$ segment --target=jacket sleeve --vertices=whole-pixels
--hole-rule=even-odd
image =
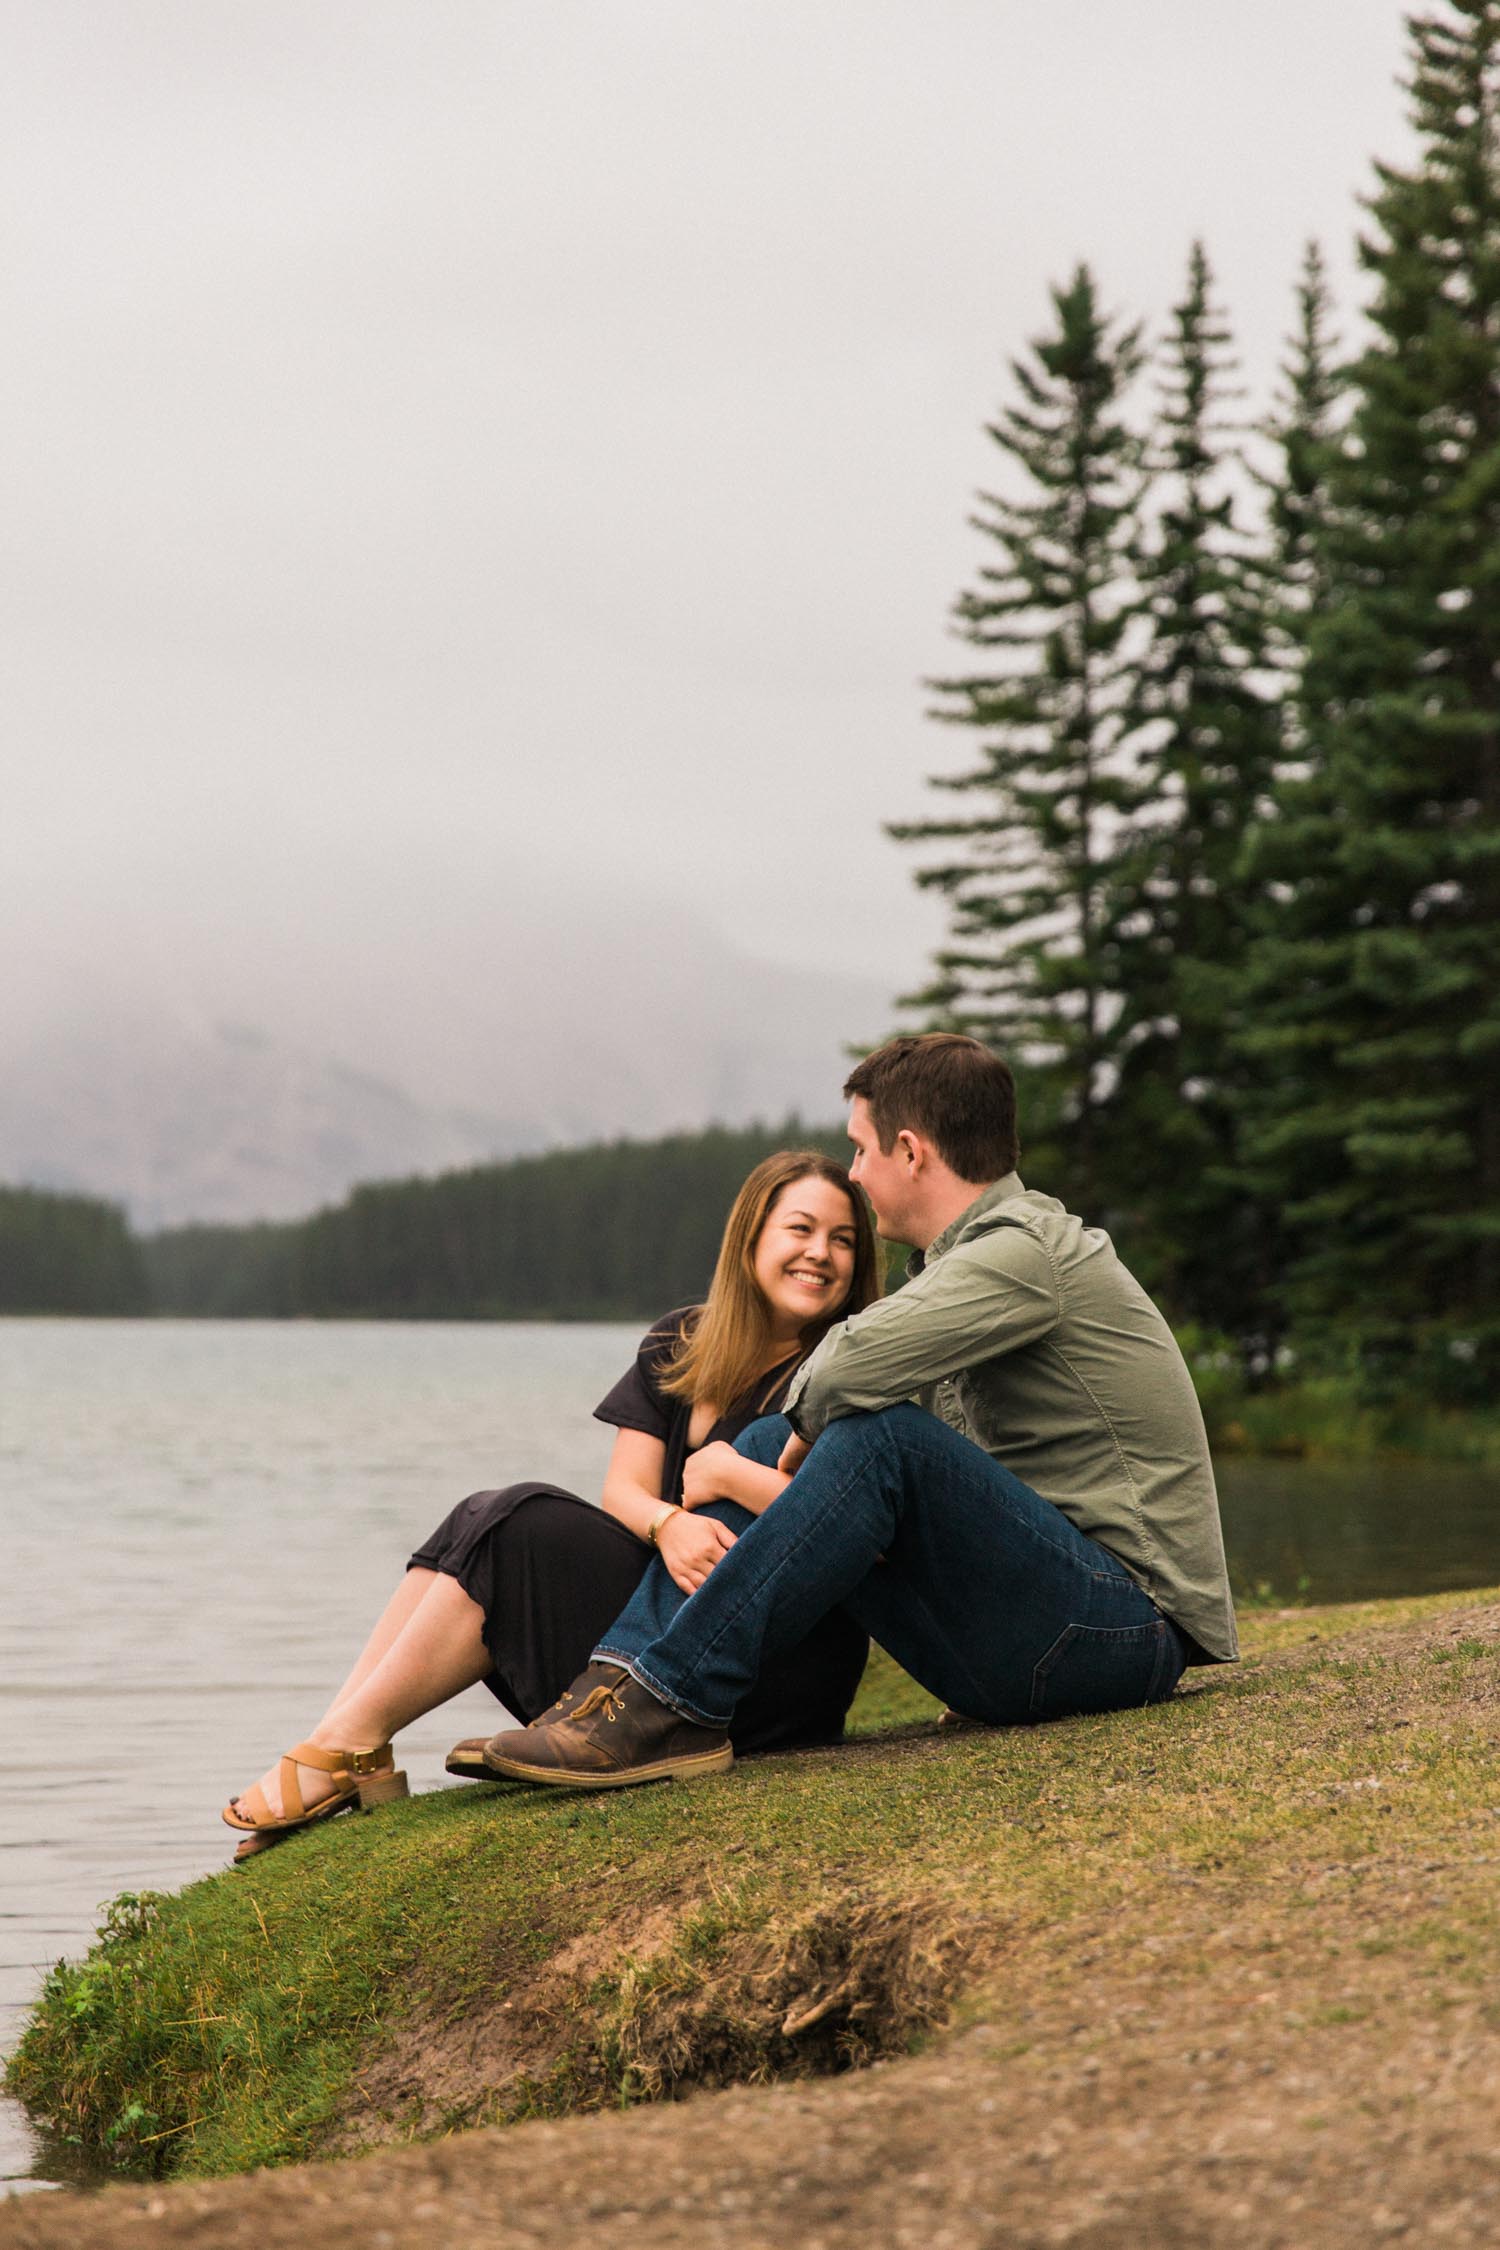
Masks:
[[[892,1296],[866,1309],[830,1333],[794,1377],[784,1412],[803,1439],[814,1440],[829,1422],[858,1411],[873,1411],[911,1399],[921,1390],[974,1364],[1018,1349],[1049,1333],[1060,1317],[1059,1294],[1051,1263],[1041,1245],[1023,1228],[1006,1223],[967,1243],[958,1244]]]

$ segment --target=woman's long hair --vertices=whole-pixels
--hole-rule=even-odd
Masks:
[[[743,1395],[766,1368],[773,1341],[769,1308],[754,1270],[754,1257],[765,1221],[781,1191],[802,1178],[816,1177],[838,1188],[848,1198],[855,1239],[854,1267],[848,1293],[842,1302],[803,1327],[795,1355],[805,1358],[833,1325],[877,1299],[881,1292],[881,1266],[870,1212],[843,1167],[817,1149],[779,1151],[758,1164],[740,1188],[728,1217],[708,1298],[660,1380],[667,1391],[694,1401],[709,1400],[724,1410]]]

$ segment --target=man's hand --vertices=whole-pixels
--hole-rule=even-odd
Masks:
[[[682,1472],[682,1505],[689,1510],[702,1506],[716,1499],[737,1499],[736,1481],[738,1472],[744,1465],[743,1459],[729,1443],[717,1441],[687,1455]]]
[[[777,1466],[780,1473],[792,1476],[807,1458],[811,1450],[810,1443],[794,1433],[790,1437],[778,1460]]]
[[[736,1542],[736,1534],[712,1518],[697,1518],[679,1508],[662,1525],[657,1536],[657,1546],[672,1579],[684,1593],[690,1595],[702,1585],[715,1565]]]

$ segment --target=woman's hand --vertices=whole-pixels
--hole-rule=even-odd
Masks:
[[[811,1444],[794,1432],[789,1437],[777,1463],[778,1472],[789,1478],[796,1473],[811,1451]]]
[[[737,1535],[712,1518],[698,1518],[679,1508],[662,1523],[657,1535],[656,1544],[671,1577],[684,1593],[690,1595],[702,1585],[716,1564],[735,1543]]]
[[[683,1506],[688,1509],[700,1508],[717,1499],[729,1500],[757,1515],[763,1513],[789,1482],[788,1476],[748,1459],[728,1443],[717,1441],[688,1456],[683,1469]]]
[[[715,1441],[687,1455],[682,1472],[682,1505],[690,1510],[717,1499],[739,1499],[739,1476],[746,1463],[732,1445],[722,1441]]]

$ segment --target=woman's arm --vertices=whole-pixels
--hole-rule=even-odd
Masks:
[[[647,1539],[651,1522],[660,1514],[663,1504],[662,1488],[667,1450],[663,1441],[637,1430],[619,1429],[602,1486],[601,1503],[604,1511],[642,1539]]]
[[[735,1534],[710,1518],[696,1519],[675,1504],[664,1501],[662,1490],[666,1453],[664,1442],[639,1431],[621,1428],[614,1443],[601,1494],[601,1507],[644,1542],[649,1540],[653,1523],[658,1526],[655,1542],[675,1583],[688,1595],[701,1585],[719,1558],[734,1544]]]
[[[683,1506],[690,1510],[722,1497],[732,1500],[757,1515],[763,1512],[788,1484],[790,1476],[747,1459],[726,1442],[718,1441],[688,1455],[683,1468]]]

